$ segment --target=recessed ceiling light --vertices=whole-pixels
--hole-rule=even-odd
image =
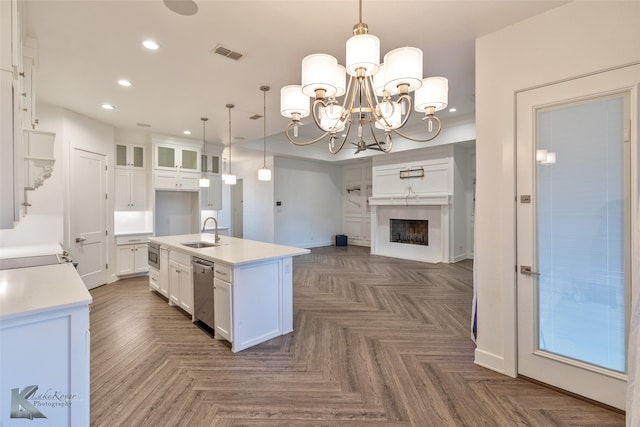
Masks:
[[[182,132],[184,133],[183,134],[187,135],[191,135],[191,131],[187,130],[186,130]]]
[[[129,81],[125,79],[120,79],[119,81],[118,79],[118,84],[124,87],[128,87],[132,86],[132,83]]]
[[[143,42],[143,46],[148,49],[151,50],[157,50],[159,47],[159,45],[155,42],[151,40],[146,40]]]
[[[449,109],[449,112],[456,112],[457,111],[456,108],[453,107]]]
[[[113,105],[109,104],[105,104],[107,103],[101,105],[102,108],[108,110],[113,110],[115,107]]]

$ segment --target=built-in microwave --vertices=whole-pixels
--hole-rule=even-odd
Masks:
[[[157,243],[149,242],[148,245],[148,265],[151,267],[159,270],[160,266],[159,246]]]

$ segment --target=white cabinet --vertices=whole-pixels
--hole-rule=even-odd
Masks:
[[[192,191],[199,191],[199,180],[201,172],[201,153],[200,146],[190,145],[190,141],[182,143],[171,140],[162,139],[152,137],[153,142],[154,188],[161,190]]]
[[[199,182],[199,174],[163,171],[156,171],[154,174],[154,188],[160,190],[192,191],[200,191]]]
[[[159,270],[150,267],[149,270],[149,283],[150,289],[156,291],[156,292],[160,292],[160,274]]]
[[[116,143],[115,164],[115,168],[134,169],[145,169],[145,146],[120,143]]]
[[[160,253],[159,288],[159,292],[166,297],[169,298],[169,250],[164,247],[160,247]]]
[[[116,249],[117,275],[124,275],[145,273],[149,271],[148,260],[148,246],[146,236],[119,236],[116,240]]]
[[[140,171],[136,170],[117,169],[115,173],[115,211],[143,211],[147,210],[147,175],[144,170]]]
[[[220,175],[207,174],[206,176],[209,180],[209,187],[200,188],[200,206],[201,210],[222,210],[222,181]]]
[[[154,145],[155,154],[154,159],[154,168],[160,170],[164,170],[199,173],[201,169],[200,148],[189,146],[170,143],[158,143]]]
[[[9,426],[45,425],[50,426],[89,426],[90,398],[89,394],[90,374],[90,353],[89,308],[92,298],[73,265],[68,263],[54,265],[0,271],[0,283],[11,284],[4,289],[0,303],[0,386],[0,425]],[[21,401],[11,396],[17,388],[23,396],[30,388],[36,396],[49,394],[51,398],[29,399],[30,405],[22,405],[19,418],[12,414],[12,402],[17,406]],[[36,413],[47,418],[35,418]]]
[[[223,338],[229,342],[233,342],[232,324],[233,314],[233,302],[232,267],[223,264],[217,263],[214,266],[214,311],[215,337],[219,339]]]
[[[172,305],[177,305],[188,313],[193,315],[193,279],[192,274],[191,257],[187,254],[171,250],[169,256],[169,303]]]

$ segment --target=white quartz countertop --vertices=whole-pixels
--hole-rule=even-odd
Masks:
[[[36,267],[12,269],[0,271],[0,319],[5,320],[23,315],[76,306],[87,305],[92,302],[92,298],[84,283],[72,263],[65,263]]]
[[[62,254],[63,250],[59,243],[44,243],[42,244],[35,244],[20,246],[0,247],[0,258],[3,259],[36,256],[55,254]]]
[[[183,243],[191,243],[201,241],[214,243],[214,235],[209,233],[156,237],[149,237],[150,241],[158,243],[163,246],[167,246],[188,254],[210,260],[216,262],[220,262],[233,265],[238,265],[260,261],[301,255],[309,253],[309,249],[274,244],[225,236],[220,236],[220,246],[205,248],[191,248],[183,245]]]

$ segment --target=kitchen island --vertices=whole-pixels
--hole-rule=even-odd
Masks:
[[[0,271],[0,402],[0,426],[26,425],[25,419],[46,419],[47,425],[66,426],[89,425],[89,371],[90,367],[89,306],[93,299],[72,263],[57,264],[4,270]]]
[[[273,338],[293,331],[292,257],[309,253],[308,249],[292,247],[225,236],[220,236],[220,241],[216,244],[214,235],[209,233],[194,234],[148,238],[150,242],[160,245],[159,268],[150,270],[150,289],[167,297],[169,304],[177,306],[191,315],[194,322],[199,320],[194,308],[194,294],[191,259],[195,257],[213,262],[214,278],[212,283],[215,338],[229,340],[233,352],[240,351]]]

